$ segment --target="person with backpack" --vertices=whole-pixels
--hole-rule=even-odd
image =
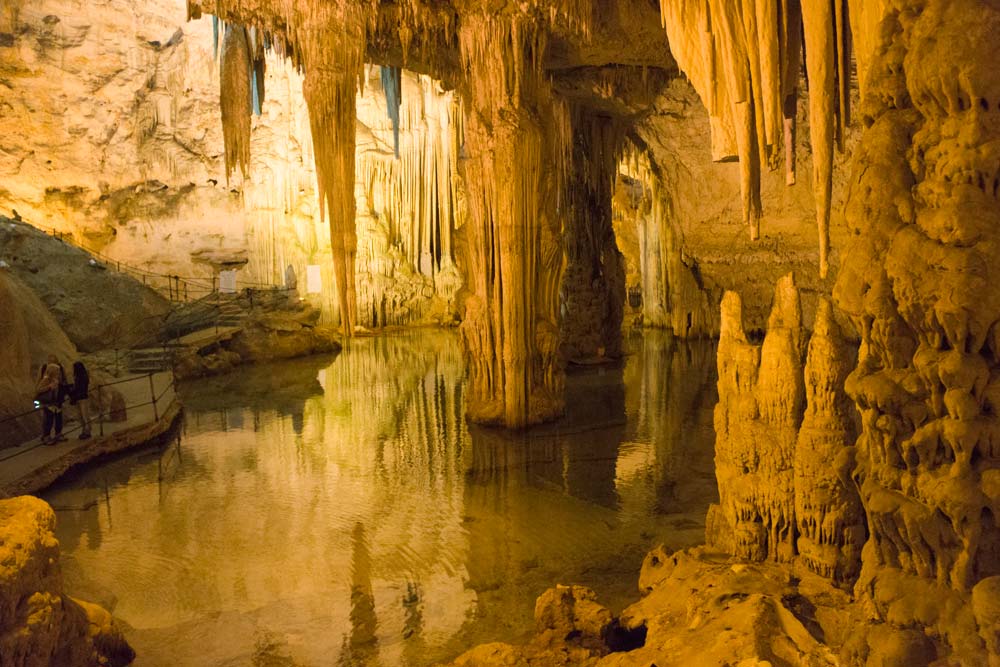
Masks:
[[[89,414],[89,403],[88,399],[89,391],[89,373],[81,360],[73,363],[73,381],[69,388],[68,395],[71,405],[76,406],[81,427],[80,440],[85,440],[91,437]]]
[[[66,378],[63,368],[54,355],[50,355],[46,364],[42,365],[36,389],[36,401],[43,410],[43,429],[42,444],[53,445],[66,439],[62,434],[63,424],[62,405],[65,396]]]

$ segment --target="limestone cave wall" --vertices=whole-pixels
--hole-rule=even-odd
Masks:
[[[220,106],[224,33],[214,39],[211,18],[188,21],[186,4],[177,0],[156,0],[134,6],[113,0],[100,0],[82,14],[75,2],[6,3],[0,30],[0,66],[4,89],[0,127],[8,138],[0,150],[0,208],[40,227],[57,230],[110,257],[151,271],[195,278],[208,287],[215,269],[202,259],[208,255],[250,259],[239,275],[238,286],[284,285],[286,266],[293,265],[304,291],[307,265],[323,267],[323,290],[309,299],[322,308],[327,321],[339,320],[329,232],[320,217],[312,138],[301,75],[290,62],[271,50],[264,59],[259,116],[247,114],[250,164],[227,177]],[[357,168],[354,179],[359,215],[360,254],[357,262],[359,323],[366,326],[455,319],[461,277],[455,267],[452,238],[461,221],[456,193],[456,98],[431,79],[398,70],[397,123],[394,128],[377,65],[365,69],[365,93],[357,98]],[[429,171],[437,171],[440,188],[425,194],[421,188]]]

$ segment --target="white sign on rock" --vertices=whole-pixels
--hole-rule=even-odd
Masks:
[[[322,280],[321,265],[307,265],[307,293],[312,294],[320,294],[322,291]]]
[[[219,272],[219,291],[222,293],[236,293],[236,270],[224,270]]]

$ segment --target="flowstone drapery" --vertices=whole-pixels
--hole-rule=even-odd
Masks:
[[[467,352],[470,392],[467,403],[470,419],[519,427],[553,418],[562,411],[563,372],[558,360],[558,292],[563,266],[558,208],[569,137],[569,121],[567,107],[554,98],[540,68],[546,34],[525,17],[465,16],[460,34],[463,62],[469,75],[465,128],[465,184],[469,214],[467,283],[470,290],[462,330]]]

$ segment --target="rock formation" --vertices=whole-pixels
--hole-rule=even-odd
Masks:
[[[997,277],[996,107],[1000,83],[989,63],[999,52],[1000,9],[988,2],[881,2],[881,11],[864,9],[861,42],[868,50],[862,82],[864,132],[857,153],[846,215],[857,236],[834,293],[839,307],[849,314],[862,336],[858,365],[846,385],[863,418],[855,474],[868,520],[869,538],[863,550],[857,593],[872,599],[872,616],[898,630],[916,621],[960,656],[975,655],[996,621],[983,619],[979,636],[967,615],[944,604],[967,605],[969,592],[1000,570],[1000,526],[998,518],[996,427],[992,388],[998,363],[995,321],[1000,318],[1000,298],[992,287]],[[932,610],[924,608],[917,596],[933,596],[943,603]]]
[[[791,274],[778,283],[767,332],[761,346],[750,342],[744,332],[739,295],[731,292],[723,297],[721,333],[718,352],[719,402],[716,408],[716,468],[720,491],[720,507],[726,523],[733,530],[734,555],[751,560],[790,561],[795,553],[795,501],[794,468],[797,433],[805,400],[803,372],[804,332],[802,328],[799,296]]]
[[[16,224],[0,216],[0,257],[9,264],[9,272],[33,290],[49,310],[77,348],[84,352],[113,348],[125,349],[158,331],[160,322],[170,309],[166,299],[129,276],[120,274],[99,262],[92,263],[86,253],[60,240],[48,236],[24,224]],[[106,298],[94,299],[98,293]]]
[[[849,118],[850,41],[845,0],[792,0],[726,3],[721,0],[660,0],[662,22],[670,37],[671,49],[681,69],[688,75],[709,111],[713,124],[713,154],[716,159],[739,156],[744,216],[753,239],[759,238],[761,167],[776,165],[782,155],[786,159],[787,182],[794,182],[794,130],[799,69],[804,38],[809,89],[810,125],[814,154],[814,181],[819,239],[820,275],[826,277],[829,267],[829,228],[831,212],[834,137],[842,141]]]
[[[55,515],[47,503],[32,497],[25,496],[0,501],[0,664],[4,667],[25,667],[39,665],[119,666],[130,664],[135,656],[108,612],[98,606],[76,600],[64,594],[59,562],[59,546],[53,534]]]
[[[475,420],[519,427],[553,418],[562,411],[563,375],[558,359],[558,292],[563,266],[556,207],[561,195],[570,138],[568,109],[554,98],[542,72],[540,58],[545,46],[546,35],[525,17],[493,17],[484,15],[465,18],[459,35],[463,64],[471,74],[465,132],[466,148],[465,183],[470,221],[468,235],[468,281],[470,293],[461,332],[466,345],[470,381],[469,414]]]
[[[565,224],[567,256],[561,292],[564,309],[561,319],[562,355],[568,359],[602,356],[617,358],[622,355],[621,329],[625,297],[625,276],[624,257],[617,247],[611,207],[620,151],[623,140],[623,126],[612,118],[590,115],[578,110],[574,119],[573,162],[578,167],[566,176],[570,179],[567,197],[570,201],[570,213]]]
[[[619,221],[617,234],[622,235],[625,227],[635,227],[639,246],[632,251],[639,256],[630,260],[639,279],[628,287],[641,296],[642,321],[645,326],[670,329],[679,338],[694,338],[718,335],[716,297],[709,286],[700,283],[696,266],[692,266],[681,245],[682,234],[663,177],[653,168],[648,155],[633,148],[630,155],[626,156],[619,170],[619,193],[616,197],[615,216]]]
[[[865,516],[852,475],[855,464],[853,443],[856,439],[857,412],[843,388],[854,361],[853,349],[848,345],[833,317],[832,305],[825,298],[820,303],[808,349],[804,373],[806,407],[795,448],[794,466],[795,514],[798,534],[796,549],[809,569],[840,584],[852,584],[857,577],[862,547],[866,538]]]

